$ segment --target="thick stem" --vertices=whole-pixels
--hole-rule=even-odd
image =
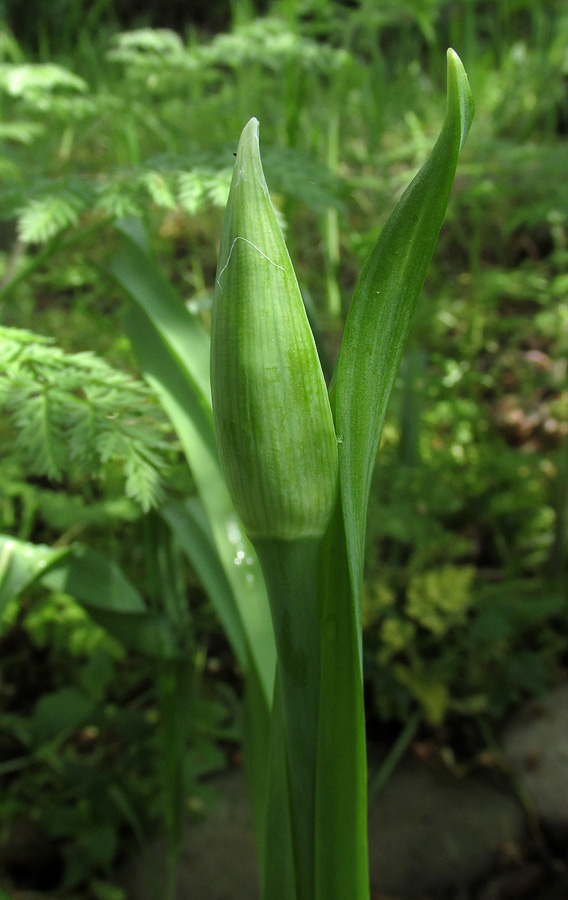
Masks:
[[[255,545],[265,578],[270,602],[278,656],[278,670],[281,686],[284,717],[284,727],[288,762],[293,851],[296,876],[297,900],[314,900],[314,813],[318,724],[320,665],[319,632],[317,594],[317,557],[319,540],[290,541],[276,540],[259,540]]]

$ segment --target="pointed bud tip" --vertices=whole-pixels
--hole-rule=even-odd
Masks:
[[[259,128],[259,120],[255,117],[251,117],[243,129],[240,140],[242,141],[247,138],[254,136],[258,138]]]
[[[237,160],[241,165],[254,159],[258,159],[260,165],[259,127],[259,122],[256,117],[252,117],[242,130],[236,154]]]

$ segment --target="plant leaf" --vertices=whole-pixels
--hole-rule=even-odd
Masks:
[[[83,605],[97,623],[124,644],[145,655],[170,659],[179,656],[181,648],[176,635],[166,617],[148,611],[141,597],[116,564],[90,548],[78,546],[56,548],[24,542],[6,535],[0,535],[0,618],[9,601],[19,595],[36,580],[50,589],[67,593]]]
[[[144,614],[147,610],[142,598],[117,565],[103,555],[87,547],[74,546],[53,568],[42,577],[42,582],[52,590],[58,590],[77,598],[80,602],[92,609],[104,612],[134,614]]]
[[[199,319],[188,312],[181,300],[142,245],[142,237],[123,230],[123,246],[112,263],[111,272],[135,303],[127,323],[128,333],[145,376],[157,395],[177,434],[189,464],[208,518],[221,564],[233,592],[248,644],[248,658],[257,668],[269,708],[272,697],[276,656],[269,607],[261,571],[252,546],[246,538],[236,515],[220,470],[214,431],[209,382],[209,338]]]
[[[6,535],[0,535],[0,631],[2,615],[9,601],[16,597],[37,578],[42,575],[53,565],[69,552],[68,548],[56,549],[43,545],[37,545],[21,541]]]
[[[270,743],[270,769],[266,807],[266,829],[264,858],[260,860],[261,884],[261,900],[297,900],[297,889],[294,860],[290,803],[290,793],[284,715],[279,672],[277,671],[275,685],[275,694],[271,714]]]
[[[321,669],[315,820],[315,900],[369,900],[369,882],[367,840],[366,750],[362,675],[359,661],[357,617],[351,593],[342,509],[339,503],[320,551],[320,563],[318,573],[318,598],[320,607]]]
[[[467,136],[473,115],[473,102],[466,75],[458,55],[450,48],[447,55],[447,108],[441,132],[429,158],[403,195],[384,227],[364,267],[356,288],[347,320],[338,364],[336,388],[336,425],[339,445],[340,485],[345,522],[351,584],[359,619],[357,630],[361,631],[359,601],[362,578],[367,506],[371,479],[389,398],[398,370],[413,314],[435,246],[445,213],[460,151]]]
[[[160,510],[160,514],[167,523],[180,547],[191,563],[210,599],[221,624],[241,667],[245,669],[248,663],[246,639],[230,585],[220,561],[211,531],[202,505],[198,498],[191,498],[182,503],[170,501]]]
[[[70,595],[83,605],[95,621],[112,635],[122,644],[144,655],[155,658],[170,659],[178,657],[183,651],[183,646],[172,624],[166,616],[148,610],[142,598],[116,563],[88,547],[74,546],[41,578],[41,582],[52,590],[61,591]]]
[[[125,234],[123,247],[112,267],[113,274],[136,304],[129,318],[128,329],[132,344],[147,379],[154,389],[180,440],[197,486],[208,519],[219,560],[232,591],[246,643],[246,660],[245,675],[247,696],[245,737],[248,749],[254,752],[255,771],[247,767],[253,798],[253,810],[260,857],[264,855],[267,760],[262,750],[267,745],[276,663],[274,637],[265,586],[255,552],[243,532],[221,474],[214,433],[209,384],[209,338],[199,320],[191,316],[147,252],[143,239]]]

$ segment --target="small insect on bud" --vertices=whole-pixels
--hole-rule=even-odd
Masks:
[[[321,537],[327,528],[336,500],[338,462],[336,437],[327,391],[296,277],[266,184],[260,158],[257,120],[253,117],[245,127],[240,138],[222,234],[213,306],[211,373],[214,416],[221,463],[234,505],[250,537],[289,540]]]

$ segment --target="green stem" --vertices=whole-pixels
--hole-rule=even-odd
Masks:
[[[367,841],[367,790],[365,725],[362,670],[358,623],[358,599],[351,595],[344,526],[341,508],[339,503],[320,550],[318,592],[320,619],[321,669],[316,804],[315,900],[370,900]]]
[[[314,814],[318,725],[320,662],[317,594],[317,558],[319,541],[315,540],[288,541],[280,540],[259,540],[255,545],[265,578],[271,609],[278,656],[278,672],[282,694],[284,730],[288,764],[290,808],[297,900],[314,900]]]
[[[369,788],[369,805],[374,802],[377,796],[387,783],[403,755],[408,747],[418,728],[422,719],[422,710],[415,710],[393,745],[390,749],[386,757],[372,781]]]

